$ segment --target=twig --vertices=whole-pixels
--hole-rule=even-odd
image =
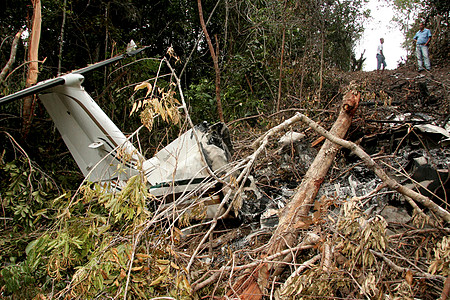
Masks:
[[[21,64],[8,74],[8,75],[4,80],[4,81],[8,80],[8,79],[12,74],[23,66],[28,64],[35,63],[33,62],[41,63],[41,64],[45,63],[45,62],[47,58],[42,59],[44,60],[30,60],[25,62]]]
[[[2,70],[0,74],[0,81],[1,83],[4,79],[7,73],[15,61],[18,43],[20,39],[23,29],[20,29],[15,36],[12,43],[10,57],[8,61]]]
[[[135,240],[133,244],[133,247],[129,264],[127,278],[124,293],[124,298],[122,299],[126,300],[127,299],[127,295],[129,283],[130,281],[132,268],[136,250],[139,243],[143,234],[152,226],[153,226],[153,222],[149,221],[147,224],[136,236]]]
[[[399,234],[391,235],[390,238],[391,239],[401,238],[406,235],[407,235],[426,234],[435,232],[444,231],[446,235],[450,234],[450,229],[446,228],[429,228],[425,229],[416,229],[407,231]]]
[[[26,152],[19,144],[8,132],[3,132],[6,134],[13,144],[17,145],[16,146],[24,156],[26,156],[27,161],[30,169],[30,172],[27,178],[27,179],[31,192],[33,192],[33,187],[31,179],[33,167],[31,161],[31,160]]]
[[[292,281],[304,270],[309,267],[316,262],[321,258],[322,254],[317,254],[315,256],[299,265],[297,268],[288,278],[281,286],[279,289],[280,291],[284,290],[287,286],[291,285]]]
[[[255,148],[259,145],[267,144],[269,138],[275,134],[281,131],[298,122],[299,118],[296,116],[293,117],[276,126],[272,128],[268,131],[262,136],[257,139],[253,142],[251,148]]]
[[[358,197],[354,197],[355,201],[360,202],[365,199],[369,199],[375,196],[379,195],[379,193],[377,193],[386,187],[386,184],[382,183],[376,187],[376,188],[365,195]],[[368,201],[368,200],[363,203],[358,203],[359,207],[364,207],[364,206]]]
[[[383,254],[374,250],[370,249],[369,250],[370,252],[376,256],[383,259],[392,269],[398,272],[405,272],[411,269],[401,267],[397,265]],[[443,280],[446,278],[445,277],[438,275],[433,275],[428,273],[422,272],[418,271],[420,272],[416,272],[416,275],[427,278],[428,279],[434,279]]]
[[[330,244],[330,243],[327,242],[323,244],[322,263],[322,265],[323,271],[329,273],[331,270],[332,260],[333,248]]]

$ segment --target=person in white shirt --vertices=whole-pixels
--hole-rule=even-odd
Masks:
[[[380,38],[380,43],[377,48],[377,52],[376,56],[377,60],[377,71],[378,73],[382,65],[382,72],[383,72],[387,64],[386,63],[384,54],[383,50],[384,38]]]

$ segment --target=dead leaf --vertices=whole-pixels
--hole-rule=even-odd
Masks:
[[[406,282],[411,286],[413,282],[413,275],[412,271],[408,269],[406,272],[405,277]]]
[[[136,86],[135,86],[134,90],[136,91],[138,90],[147,88],[146,98],[149,95],[152,90],[152,85],[150,83],[146,82],[142,82],[142,83]]]

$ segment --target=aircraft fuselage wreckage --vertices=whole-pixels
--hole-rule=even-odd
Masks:
[[[210,126],[205,122],[187,131],[158,152],[151,159],[146,159],[104,112],[83,88],[84,74],[126,57],[138,53],[144,49],[139,49],[127,54],[112,58],[56,78],[43,81],[35,85],[0,99],[0,104],[17,100],[30,95],[37,94],[54,122],[64,141],[84,176],[88,181],[99,183],[106,187],[120,190],[129,178],[142,172],[147,180],[150,194],[163,199],[172,201],[182,196],[194,198],[200,193],[208,208],[208,216],[213,216],[221,200],[218,192],[205,193],[205,189],[213,190],[213,181],[207,168],[215,172],[226,166],[230,158],[230,152],[231,146],[228,129],[222,122]],[[178,206],[185,206],[190,204],[182,203]]]

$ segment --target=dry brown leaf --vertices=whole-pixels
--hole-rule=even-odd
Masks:
[[[413,275],[412,271],[408,269],[406,272],[405,277],[406,282],[410,285],[412,285],[413,281]]]

